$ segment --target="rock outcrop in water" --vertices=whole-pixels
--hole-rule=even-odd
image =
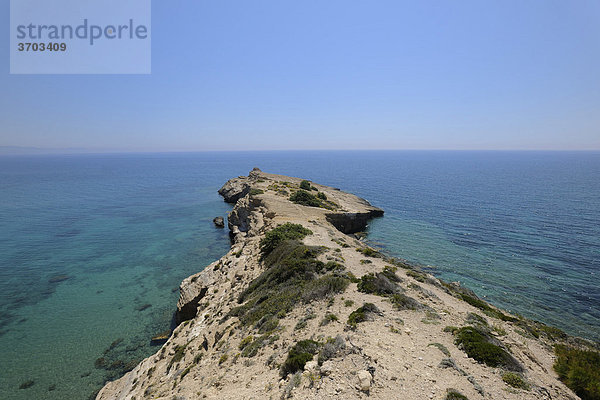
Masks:
[[[546,326],[508,314],[477,298],[474,293],[457,285],[445,283],[401,261],[391,259],[348,234],[364,230],[369,219],[383,215],[383,211],[355,196],[335,189],[289,177],[264,173],[255,168],[248,177],[232,178],[219,191],[226,201],[236,204],[227,219],[232,235],[232,249],[222,258],[181,282],[176,318],[179,325],[161,349],[117,381],[110,382],[99,392],[97,399],[319,399],[324,398],[357,399],[371,398],[444,399],[459,391],[469,399],[573,399],[577,398],[557,377],[552,368],[554,357],[552,347],[557,341],[571,341],[580,346],[587,345]]]

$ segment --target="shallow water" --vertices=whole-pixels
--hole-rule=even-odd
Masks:
[[[4,368],[0,376],[0,398],[86,399],[106,381],[158,349],[149,345],[149,337],[169,328],[178,294],[176,288],[181,280],[224,254],[229,248],[228,232],[212,227],[212,218],[231,209],[215,192],[226,180],[259,166],[265,171],[303,177],[358,194],[386,211],[385,216],[370,223],[368,239],[393,255],[434,267],[431,271],[448,280],[459,280],[497,305],[590,338],[600,339],[600,153],[464,152],[255,152],[227,153],[2,157],[0,161],[0,353]],[[19,385],[33,379],[33,386],[19,390]]]

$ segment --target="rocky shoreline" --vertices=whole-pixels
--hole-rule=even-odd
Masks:
[[[96,399],[207,399],[322,398],[357,399],[367,398],[450,399],[578,399],[577,395],[562,382],[553,368],[556,360],[554,346],[563,343],[580,350],[594,349],[595,344],[565,335],[562,331],[507,313],[492,306],[458,284],[444,282],[398,260],[394,260],[365,245],[352,234],[364,230],[370,218],[382,216],[384,211],[351,194],[296,178],[265,173],[255,168],[248,176],[231,179],[218,191],[226,201],[235,204],[227,222],[233,242],[227,255],[181,282],[176,317],[178,326],[157,353],[147,358],[123,377],[103,387]]]

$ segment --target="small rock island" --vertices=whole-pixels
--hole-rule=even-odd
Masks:
[[[106,384],[96,399],[330,399],[577,399],[577,395],[564,383],[569,381],[554,365],[561,362],[560,350],[594,354],[597,344],[568,336],[560,330],[510,314],[487,303],[457,283],[446,283],[400,260],[394,259],[365,244],[353,234],[363,231],[371,218],[383,216],[383,211],[355,195],[298,178],[265,173],[256,168],[248,176],[231,179],[219,191],[226,201],[235,204],[226,221],[232,237],[232,247],[224,257],[182,281],[176,315],[178,325],[157,353],[149,357],[120,379]]]

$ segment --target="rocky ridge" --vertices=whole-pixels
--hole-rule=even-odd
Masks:
[[[559,379],[552,368],[555,358],[552,347],[557,340],[572,340],[558,330],[511,315],[482,301],[473,293],[457,284],[448,284],[405,263],[385,256],[350,234],[364,230],[369,219],[383,215],[383,211],[351,194],[296,178],[270,174],[254,169],[248,176],[231,179],[218,192],[235,206],[227,218],[233,244],[227,255],[181,282],[176,318],[179,325],[157,353],[149,357],[120,379],[107,383],[96,399],[276,399],[283,398],[316,399],[326,398],[355,399],[372,398],[447,399],[454,390],[471,399],[578,399]],[[278,243],[270,255],[265,252],[265,236],[278,227],[300,228],[285,224],[300,224],[303,228],[301,243],[296,240]],[[304,267],[310,266],[299,279],[301,291],[280,277],[273,278],[275,271],[285,272],[296,267],[299,259]],[[290,200],[303,187],[321,206],[296,204]],[[287,290],[300,295],[290,300],[281,294]],[[287,264],[285,260],[291,254],[302,254]],[[481,348],[491,351],[495,357],[489,357]],[[266,305],[270,313],[258,314]]]

